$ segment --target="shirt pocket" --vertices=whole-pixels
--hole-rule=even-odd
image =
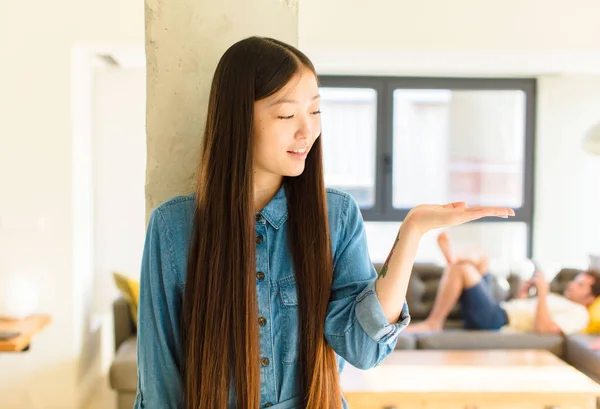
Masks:
[[[298,303],[297,288],[294,276],[288,276],[278,281],[278,286],[281,311],[280,315],[281,319],[280,331],[281,330],[280,338],[282,343],[281,348],[282,364],[294,364],[298,361],[299,338]]]

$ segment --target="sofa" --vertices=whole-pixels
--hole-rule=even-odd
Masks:
[[[588,346],[598,335],[574,335],[565,337],[558,335],[526,334],[508,333],[492,331],[475,331],[462,329],[462,324],[459,305],[452,312],[443,331],[439,333],[409,334],[401,334],[395,349],[541,349],[548,350],[590,377],[600,384],[600,351],[591,350]],[[137,382],[136,359],[136,333],[127,302],[120,298],[113,302],[115,346],[115,357],[110,368],[110,386],[117,393],[118,409],[132,409],[135,401]],[[413,322],[425,319],[431,309],[443,268],[432,264],[415,264],[407,293],[407,300]],[[493,278],[492,283],[494,296],[500,300],[507,300],[514,296],[519,280],[514,274],[506,278]],[[562,293],[566,285],[581,270],[571,269],[562,269],[551,282],[551,291]],[[382,265],[374,265],[378,270]]]
[[[136,354],[137,348],[137,339],[136,328],[134,324],[128,303],[121,296],[113,302],[114,334],[115,355],[109,370],[109,380],[111,388],[116,392],[118,409],[133,409],[137,390],[137,358]]]

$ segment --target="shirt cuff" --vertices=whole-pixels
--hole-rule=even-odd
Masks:
[[[398,335],[410,323],[410,316],[408,306],[405,301],[398,322],[393,324],[389,323],[385,315],[378,298],[375,289],[375,285],[376,281],[372,281],[356,298],[356,314],[358,321],[366,333],[375,341],[381,344],[391,344],[395,342]]]

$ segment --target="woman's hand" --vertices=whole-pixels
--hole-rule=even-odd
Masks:
[[[473,207],[469,207],[463,202],[457,202],[444,205],[420,205],[410,210],[403,224],[407,224],[421,234],[424,234],[431,230],[458,225],[485,217],[498,217],[505,218],[516,215],[512,209],[505,207],[487,207],[481,206]]]

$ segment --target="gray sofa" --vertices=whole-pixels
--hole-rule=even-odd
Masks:
[[[542,349],[550,351],[600,383],[600,351],[591,350],[587,346],[598,336],[590,335],[575,335],[566,337],[555,335],[500,333],[492,331],[469,331],[461,328],[460,308],[456,307],[452,312],[447,322],[447,327],[442,333],[418,334],[401,334],[396,349]],[[136,359],[136,333],[126,302],[121,298],[114,301],[115,348],[116,354],[110,369],[110,385],[118,394],[118,409],[132,409],[134,404],[137,384]],[[407,298],[413,321],[423,320],[431,309],[442,271],[440,266],[425,264],[415,264],[411,278]],[[495,297],[499,299],[510,299],[516,291],[518,280],[514,275],[506,279],[493,279]],[[581,271],[572,269],[563,269],[551,283],[551,290],[561,293],[569,281]],[[382,266],[376,265],[377,270]]]
[[[548,350],[590,377],[600,384],[600,351],[591,350],[588,346],[599,335],[573,335],[565,337],[558,335],[508,333],[492,331],[463,330],[459,305],[452,312],[446,324],[445,330],[439,333],[409,334],[402,334],[396,346],[397,349],[411,348],[422,349],[539,349]],[[407,296],[412,320],[416,322],[426,318],[431,309],[443,269],[438,265],[417,264],[413,270]],[[514,297],[520,279],[511,274],[507,279],[492,279],[494,296],[499,300],[506,300]],[[573,269],[562,269],[551,283],[551,290],[561,294],[567,285],[581,270]]]
[[[114,324],[115,356],[111,365],[109,373],[109,379],[111,387],[117,394],[117,409],[133,409],[137,390],[137,366],[136,361],[137,341],[136,328],[131,318],[130,310],[126,301],[122,298],[118,298],[113,304]]]

